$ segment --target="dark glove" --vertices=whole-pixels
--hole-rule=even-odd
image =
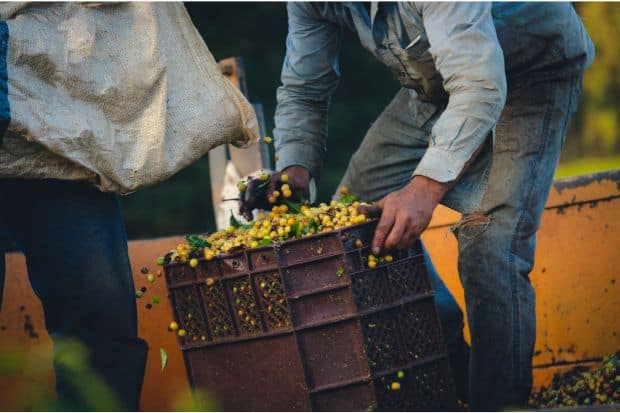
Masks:
[[[310,175],[307,169],[296,165],[285,168],[282,172],[272,171],[264,171],[249,177],[246,182],[240,182],[239,209],[239,213],[243,215],[245,219],[252,220],[252,210],[257,209],[270,210],[274,204],[281,204],[283,199],[289,199],[296,202],[303,201],[308,198],[308,191],[310,179]]]

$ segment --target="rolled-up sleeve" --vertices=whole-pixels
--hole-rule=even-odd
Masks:
[[[320,17],[313,3],[294,3],[287,4],[289,30],[286,42],[286,53],[281,76],[282,85],[277,89],[277,106],[275,116],[275,142],[278,159],[275,167],[280,170],[291,165],[299,165],[308,169],[314,178],[318,178],[326,150],[327,122],[327,115],[330,99],[336,88],[339,80],[338,56],[341,42],[341,32],[338,26]]]
[[[421,11],[423,23],[430,43],[430,51],[437,69],[442,76],[444,88],[449,95],[449,100],[446,108],[434,125],[428,149],[415,170],[414,175],[422,175],[440,182],[449,182],[458,178],[466,163],[483,143],[499,119],[506,100],[506,81],[503,53],[497,37],[491,13],[491,3],[429,3],[418,5]]]

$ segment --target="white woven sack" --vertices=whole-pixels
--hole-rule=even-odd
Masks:
[[[7,70],[10,122],[0,148],[0,177],[49,178],[80,180],[88,179],[102,190],[126,193],[163,180],[200,158],[212,148],[225,143],[243,146],[258,140],[257,121],[253,109],[243,96],[220,72],[209,50],[193,25],[182,3],[86,3],[69,2],[28,4],[8,3],[0,4],[0,16],[8,26]]]

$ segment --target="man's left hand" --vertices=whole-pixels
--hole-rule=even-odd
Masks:
[[[409,248],[417,237],[426,229],[431,219],[433,211],[452,184],[438,182],[423,176],[415,176],[408,185],[398,191],[392,192],[376,203],[382,210],[381,217],[377,226],[372,244],[373,254],[379,255],[382,249],[388,251],[394,248],[403,249]]]

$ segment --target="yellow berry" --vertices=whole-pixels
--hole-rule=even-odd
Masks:
[[[178,330],[178,326],[177,322],[173,321],[169,324],[169,330],[174,331]]]
[[[194,268],[197,267],[199,262],[198,259],[194,258],[192,258],[189,262],[190,267]]]
[[[155,278],[153,274],[147,274],[146,278],[149,283],[150,283],[154,282]]]
[[[389,254],[385,255],[384,258],[385,262],[390,263],[393,261],[393,256]]]
[[[272,195],[274,198],[278,198],[280,196],[280,192],[278,190],[274,190],[272,193]]]
[[[242,182],[239,182],[237,185],[239,192],[245,192],[247,188],[247,187],[246,183]]]
[[[284,191],[290,190],[291,189],[289,185],[287,184],[285,184],[281,186],[281,190]]]
[[[358,249],[363,247],[363,243],[360,239],[356,239],[354,242],[354,243],[355,248],[359,248]]]
[[[268,180],[269,178],[269,174],[265,172],[263,172],[263,174],[262,172],[260,176],[259,174],[259,180],[263,181],[263,182]]]
[[[215,279],[211,277],[210,277],[206,279],[206,284],[207,286],[211,286],[215,284]]]
[[[205,260],[209,261],[213,259],[214,255],[213,252],[207,249],[205,249],[204,252],[204,256]]]
[[[234,233],[235,229],[235,227],[231,226],[230,226],[226,229],[226,233],[230,234]]]
[[[186,334],[186,330],[182,329],[179,329],[177,333],[179,337],[184,337]]]
[[[281,204],[279,208],[280,212],[280,213],[285,214],[288,212],[288,206],[285,204],[282,205]]]
[[[390,390],[395,391],[396,391],[400,390],[401,386],[399,382],[392,382],[390,386]]]
[[[273,141],[273,139],[271,137],[267,136],[263,138],[263,142],[267,144],[271,144]]]
[[[280,178],[280,181],[284,183],[287,183],[289,178],[287,174],[282,174]]]
[[[284,191],[283,190],[283,194],[284,198],[290,198],[292,195],[292,191],[288,190]]]
[[[259,245],[258,241],[253,241],[250,243],[250,247],[253,248],[257,248]]]
[[[340,194],[345,195],[347,195],[349,192],[348,188],[345,186],[343,186],[339,188],[339,190]]]
[[[369,260],[367,264],[370,269],[372,269],[376,268],[377,264],[376,261],[372,260]]]

